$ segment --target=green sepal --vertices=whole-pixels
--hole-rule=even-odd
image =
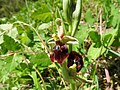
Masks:
[[[70,44],[78,44],[78,40],[75,38],[71,36],[64,36],[61,41],[62,42],[69,45]]]
[[[65,44],[69,45],[72,44],[79,44],[77,39],[71,36],[63,36],[63,38],[61,40],[57,38],[59,37],[54,37],[48,40],[48,44],[55,44],[56,39],[57,40],[60,40],[64,45]]]

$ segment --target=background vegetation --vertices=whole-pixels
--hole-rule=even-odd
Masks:
[[[40,40],[39,34],[48,47],[52,50],[54,45],[48,44],[48,40],[50,39],[52,34],[56,33],[56,24],[55,22],[56,18],[62,18],[66,29],[68,26],[64,19],[63,11],[62,6],[62,0],[0,0],[0,89],[3,90],[61,90],[69,90],[69,85],[63,78],[58,71],[54,63],[51,63],[50,59],[47,54],[47,50],[45,48],[43,44]],[[91,84],[80,81],[78,86],[78,90],[104,90],[111,87],[115,90],[119,90],[120,88],[120,30],[120,0],[83,0],[82,7],[82,15],[78,29],[78,30],[75,36],[79,41],[79,45],[73,45],[75,51],[81,53],[84,57],[84,66],[77,76],[79,76],[87,80],[91,80],[94,82]]]

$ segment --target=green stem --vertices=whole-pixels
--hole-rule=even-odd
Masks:
[[[76,84],[71,82],[70,83],[70,90],[75,90]],[[73,34],[72,33],[72,24],[70,24],[69,27],[69,35]],[[72,44],[70,44],[69,47],[69,52],[73,51],[72,50]],[[73,80],[75,79],[71,79]],[[74,81],[74,82],[75,82],[76,81]]]
[[[120,53],[118,53],[114,51],[109,49],[108,51],[120,57]]]
[[[72,24],[70,24],[69,27],[69,35],[71,35],[72,31]],[[69,52],[73,51],[72,50],[72,45],[73,44],[69,45]]]
[[[75,84],[74,83],[72,84],[71,82],[70,86],[70,90],[75,90]]]
[[[72,31],[72,24],[69,24],[69,35],[71,35]]]
[[[69,45],[69,52],[73,51],[72,50],[72,45],[73,44]]]
[[[66,65],[67,65],[65,61],[62,65],[61,70],[62,70],[62,74],[65,81],[66,80],[68,83],[75,84],[74,78],[73,80],[69,75],[69,73]]]

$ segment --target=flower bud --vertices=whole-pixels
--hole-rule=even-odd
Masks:
[[[74,0],[63,0],[63,9],[64,15],[66,20],[69,24],[72,23],[72,11],[73,13],[72,8],[73,4],[72,6]]]
[[[77,28],[78,28],[78,27],[80,20],[81,14],[82,4],[82,0],[77,0],[76,6],[75,10],[72,15],[72,21],[73,19],[72,24],[72,28],[73,26],[72,31],[71,37],[72,35],[73,37],[75,33]]]

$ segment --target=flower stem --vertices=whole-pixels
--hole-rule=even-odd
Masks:
[[[70,90],[75,90],[76,85],[74,84],[76,83],[71,83],[70,81]],[[70,24],[69,27],[69,35],[73,34],[72,33],[72,24]],[[69,47],[69,52],[73,51],[72,50],[72,44],[70,44]],[[75,82],[73,78],[72,80]],[[70,77],[70,76],[69,75],[69,77]]]
[[[75,84],[72,84],[71,82],[70,86],[70,90],[75,90]]]
[[[73,34],[72,33],[72,24],[73,23],[69,24],[69,35]]]
[[[70,77],[68,70],[66,65],[67,65],[65,61],[62,65],[61,70],[62,70],[63,78],[69,83],[75,84],[75,83],[74,79]]]
[[[72,31],[72,24],[70,24],[69,27],[69,35],[71,35]],[[72,44],[70,44],[69,47],[69,52],[73,51],[72,50]]]

